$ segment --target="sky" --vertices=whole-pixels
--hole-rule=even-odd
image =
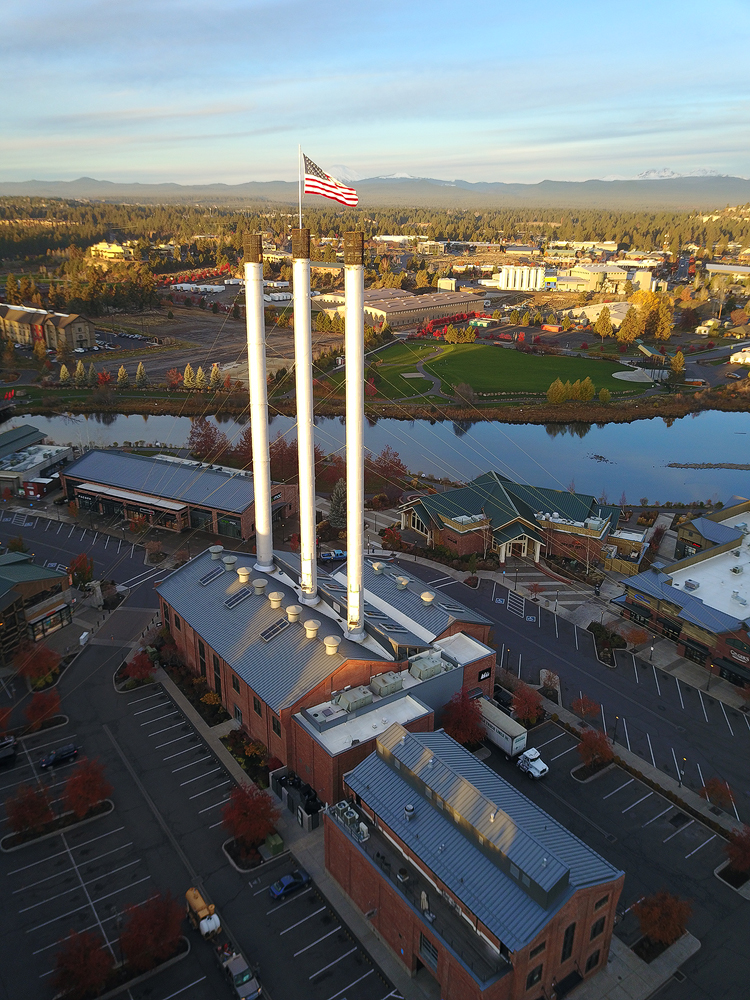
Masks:
[[[477,0],[466,6],[445,0],[328,0],[327,4],[289,0],[178,0],[4,0],[0,46],[0,180],[65,180],[86,176],[121,182],[236,183],[250,180],[297,179],[298,146],[329,172],[349,178],[402,174],[450,180],[528,182],[635,176],[651,168],[750,176],[750,77],[747,72],[750,31],[747,0],[631,0],[626,4],[549,0]]]

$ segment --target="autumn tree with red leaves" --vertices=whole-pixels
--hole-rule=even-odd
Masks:
[[[169,893],[165,896],[160,894],[140,905],[130,907],[126,910],[127,922],[120,935],[120,944],[123,955],[129,966],[136,972],[143,972],[167,960],[176,952],[181,937],[183,910]]]
[[[14,654],[13,664],[18,674],[28,679],[33,683],[39,681],[48,676],[60,666],[60,655],[44,644],[36,644],[27,640],[21,643]]]
[[[71,575],[73,586],[80,589],[93,580],[94,570],[94,566],[93,559],[84,553],[81,553],[72,559],[69,567],[69,571]]]
[[[112,787],[105,778],[103,764],[97,759],[85,759],[79,763],[65,783],[62,799],[65,809],[74,813],[78,819],[82,819],[97,805],[107,798],[112,793]]]
[[[591,768],[602,766],[612,761],[614,754],[611,744],[605,733],[594,729],[588,729],[582,734],[578,749],[579,754],[584,765]]]
[[[24,713],[32,731],[38,730],[44,721],[51,719],[60,711],[60,696],[55,688],[48,691],[35,693],[32,698]]]
[[[713,804],[725,809],[729,808],[732,804],[732,798],[730,788],[726,782],[717,777],[711,777],[706,781],[704,786],[699,791],[700,796]]]
[[[689,901],[679,899],[665,890],[661,890],[652,896],[644,898],[633,906],[633,912],[639,921],[642,934],[655,944],[661,944],[668,947],[680,938],[686,931],[686,926],[692,912],[692,907]]]
[[[536,723],[543,713],[542,698],[538,691],[525,684],[520,684],[514,692],[512,702],[512,709],[518,720],[528,727]]]
[[[47,790],[39,786],[21,785],[15,794],[5,801],[5,807],[9,825],[15,833],[36,833],[42,830],[53,818],[53,813]]]
[[[728,842],[726,846],[726,852],[732,869],[737,872],[744,873],[750,873],[750,827],[746,825],[740,831],[735,830],[731,832],[728,837]]]
[[[155,669],[154,664],[149,656],[146,652],[142,651],[135,655],[131,661],[125,667],[123,674],[126,678],[142,682],[152,679]]]
[[[464,687],[459,691],[455,693],[443,710],[442,717],[442,725],[448,735],[463,745],[473,745],[479,743],[483,738],[486,732],[478,699],[469,697],[468,689]]]
[[[600,705],[585,695],[580,695],[582,696],[571,703],[571,710],[583,719],[590,717],[598,716],[600,712]]]
[[[226,456],[230,449],[230,444],[226,435],[204,417],[200,417],[193,422],[188,441],[188,449],[202,461],[210,463],[220,461]]]
[[[243,785],[232,788],[229,800],[224,807],[222,813],[223,825],[236,842],[241,853],[246,854],[253,852],[275,828],[280,812],[269,795],[254,785]]]
[[[67,938],[60,942],[62,946],[56,957],[56,967],[53,982],[56,989],[68,1000],[83,1000],[87,997],[99,995],[104,989],[114,966],[114,958],[99,936],[87,931],[80,932],[71,931]]]
[[[0,708],[0,736],[3,736],[7,731],[12,713],[12,707],[6,707],[4,708]]]
[[[172,368],[166,372],[166,377],[169,389],[178,389],[183,381],[183,374],[177,368]]]

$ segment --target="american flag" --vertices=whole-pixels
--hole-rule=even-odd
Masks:
[[[304,153],[304,194],[316,194],[335,201],[350,207],[358,206],[358,198],[355,190],[342,184],[334,178],[327,174]]]

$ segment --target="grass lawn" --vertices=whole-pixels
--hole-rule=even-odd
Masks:
[[[381,397],[392,399],[416,396],[432,389],[432,381],[422,378],[404,378],[402,374],[416,372],[416,364],[425,357],[433,353],[443,345],[429,344],[398,343],[371,356],[371,361],[378,361],[378,392]],[[343,371],[331,376],[329,380],[337,392],[343,391],[345,375]]]
[[[532,355],[490,345],[465,344],[447,346],[441,357],[426,364],[425,368],[442,380],[443,391],[449,392],[456,384],[467,383],[477,392],[525,392],[544,393],[555,379],[575,381],[590,377],[596,389],[606,388],[615,393],[640,388],[639,384],[625,382],[612,378],[612,371],[621,370],[620,365],[573,357]],[[641,383],[644,389],[648,387],[648,383]]]

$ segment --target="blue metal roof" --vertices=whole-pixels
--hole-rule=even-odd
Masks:
[[[742,625],[744,621],[705,604],[702,599],[671,584],[669,576],[652,567],[644,573],[638,574],[622,582],[627,590],[639,591],[649,596],[672,603],[679,608],[678,617],[688,622],[705,628],[714,633],[721,633],[735,630]],[[612,602],[626,603],[621,597]]]
[[[514,952],[531,942],[578,889],[612,882],[623,874],[443,732],[412,734],[396,724],[378,739],[378,750],[347,775],[346,781],[353,791],[498,939]],[[550,896],[546,906],[539,902],[522,881],[524,874]],[[493,844],[509,863],[503,868],[478,841],[476,833]],[[470,833],[450,816],[453,810],[476,832]],[[431,797],[415,788],[414,775],[430,789]],[[413,818],[407,821],[403,808],[409,803],[415,806]],[[446,805],[440,810],[435,803],[439,795]],[[390,752],[401,767],[386,759]]]
[[[157,497],[210,507],[240,515],[254,503],[253,478],[239,471],[234,474],[212,469],[206,465],[175,462],[117,451],[91,450],[65,470],[65,475],[101,485],[137,491]]]
[[[738,541],[742,539],[743,535],[742,531],[734,527],[717,522],[704,517],[699,517],[688,523],[685,527],[691,527],[698,531],[702,537],[716,544]]]
[[[380,661],[386,658],[347,639],[336,622],[315,609],[303,609],[299,622],[291,623],[267,642],[261,634],[286,616],[285,607],[298,604],[297,594],[273,576],[252,570],[251,579],[262,578],[267,581],[266,595],[257,595],[253,592],[233,608],[227,608],[224,603],[244,587],[234,570],[226,571],[203,586],[199,581],[221,565],[206,551],[167,577],[157,588],[160,594],[174,610],[251,688],[275,712],[290,706],[323,681],[348,660]],[[307,638],[303,624],[308,618],[321,621],[317,638]],[[322,639],[332,635],[342,638],[336,654],[328,655]],[[245,553],[224,552],[223,556],[236,555],[238,567],[252,566],[253,558]],[[272,592],[283,593],[282,607],[272,608],[267,595]]]

